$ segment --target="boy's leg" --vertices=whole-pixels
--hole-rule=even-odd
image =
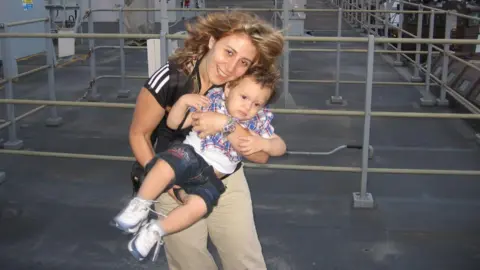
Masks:
[[[166,256],[170,270],[202,269],[207,270],[216,270],[218,269],[211,254],[210,253],[207,248],[207,241],[208,237],[207,226],[205,219],[202,219],[181,232],[166,236],[163,238]],[[155,210],[160,212],[166,215],[179,206],[173,198],[167,194],[163,194],[157,199],[158,203],[155,204]]]
[[[202,218],[207,212],[207,205],[201,196],[194,195],[189,195],[184,205],[179,206],[169,213],[165,218],[153,219],[139,230],[138,234],[133,237],[129,243],[128,247],[133,256],[140,260],[145,259],[150,253],[155,246],[154,259],[155,260],[160,247],[163,243],[162,237],[184,230]]]
[[[132,233],[136,233],[141,226],[147,219],[153,200],[159,196],[173,180],[176,174],[181,174],[184,164],[182,164],[182,160],[166,152],[165,152],[158,155],[158,159],[146,177],[137,194],[118,215],[114,217],[113,222],[116,227],[126,232]]]
[[[242,167],[236,172],[225,179],[227,188],[225,192],[221,197],[217,205],[207,219],[208,229],[210,236],[218,251],[221,259],[224,270],[251,269],[260,270],[266,268],[261,246],[257,234],[254,221],[251,197],[248,185]]]
[[[172,181],[175,177],[175,173],[171,166],[167,162],[163,160],[158,160],[147,175],[138,192],[137,197],[146,200],[155,200],[165,189]]]
[[[192,225],[196,222],[200,220],[207,212],[207,207],[205,202],[200,196],[194,195],[189,195],[186,199],[185,204],[180,206],[176,208],[168,214],[168,216],[163,219],[159,220],[159,225],[162,229],[164,233],[169,235],[178,232],[187,228]]]

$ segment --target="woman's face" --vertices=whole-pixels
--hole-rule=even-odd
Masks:
[[[217,40],[211,38],[209,44],[210,49],[206,57],[206,69],[209,82],[215,85],[220,85],[236,79],[245,74],[245,73],[252,64],[257,55],[257,51],[250,39],[246,34],[233,34]]]

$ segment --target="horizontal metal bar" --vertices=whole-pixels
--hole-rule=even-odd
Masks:
[[[15,120],[15,121],[19,121],[41,110],[46,107],[48,106],[44,105],[41,105],[21,115],[16,117]],[[4,121],[6,122],[0,125],[0,130],[2,130],[7,127],[11,125],[11,122],[9,121]]]
[[[372,83],[375,85],[397,85],[418,86],[422,86],[426,84],[422,82],[397,82],[377,81]],[[334,83],[337,81],[333,80],[310,80],[290,79],[289,82],[294,83]],[[367,82],[365,81],[339,80],[339,83],[344,84],[363,84]],[[121,76],[119,75],[102,75],[97,77],[96,76],[96,80],[110,78],[121,78]],[[148,79],[148,76],[136,76],[128,75],[124,78],[131,79]],[[281,78],[280,81],[284,81]]]
[[[44,105],[69,106],[80,107],[116,108],[131,109],[135,108],[135,104],[100,102],[63,101],[38,100],[18,99],[0,99],[0,104],[11,104]],[[430,113],[408,112],[388,112],[377,111],[372,112],[372,116],[383,117],[414,118],[460,119],[480,119],[480,114],[441,113]],[[318,115],[343,116],[364,116],[364,111],[339,111],[335,110],[293,109],[271,109],[272,112],[282,114],[295,114]]]
[[[38,72],[42,71],[49,68],[51,66],[49,65],[46,65],[39,67],[25,72],[17,75],[11,79],[18,79],[32,74]]]
[[[49,68],[49,65],[46,65],[39,67],[17,75],[14,77],[10,78],[10,80],[13,80],[18,79],[31,74],[44,70]],[[0,85],[2,85],[6,83],[9,79],[7,78],[5,79],[0,81]]]
[[[285,9],[265,8],[202,8],[171,8],[166,10],[169,11],[197,12],[206,11],[219,11],[234,10],[254,12],[254,11],[261,12],[283,12]],[[90,12],[119,12],[122,10],[125,12],[129,11],[134,12],[157,11],[161,11],[161,8],[123,8],[125,9],[117,8],[111,9],[91,9]],[[338,12],[338,9],[289,9],[286,11],[291,12]],[[424,13],[426,14],[431,12],[408,10],[402,10],[404,11],[396,10],[375,10],[376,13],[409,13],[413,14]],[[372,12],[372,10],[364,9],[358,9],[354,10],[348,10],[348,12],[357,13],[365,13]],[[444,11],[437,13],[446,13]]]
[[[159,38],[159,34],[125,34],[103,33],[26,33],[20,33],[11,32],[7,33],[0,33],[0,38],[86,38],[109,39],[118,39],[123,38],[142,39]],[[375,43],[401,43],[414,44],[418,43],[433,44],[480,44],[480,40],[474,39],[441,39],[413,38],[391,38],[375,37]],[[315,37],[293,36],[285,36],[284,38],[290,41],[335,42],[367,42],[367,38],[361,37]],[[168,39],[184,39],[188,36],[180,34],[171,34],[166,36]]]
[[[384,81],[386,82],[378,81],[372,83],[375,85],[403,85],[418,86],[422,86],[426,84],[422,82],[390,82]],[[290,79],[289,82],[294,83],[334,83],[337,81],[335,80],[310,80]],[[365,81],[361,81],[343,80],[338,81],[342,84],[364,84],[367,82]]]
[[[37,19],[27,20],[19,21],[8,23],[6,25],[7,27],[11,27],[25,25],[35,23],[48,21],[49,20],[48,16],[47,18],[43,18]]]
[[[67,153],[61,152],[33,151],[27,150],[14,150],[0,149],[0,154],[6,154],[30,156],[55,157],[58,158],[73,158],[98,160],[119,161],[127,161],[131,162],[135,161],[135,157],[125,156],[102,155],[90,154]],[[282,164],[269,164],[245,163],[245,167],[250,168],[269,169],[292,170],[320,171],[339,172],[352,172],[356,173],[361,172],[361,168],[357,167],[326,166],[304,165]],[[395,174],[416,174],[439,175],[456,175],[475,176],[480,175],[480,171],[472,170],[446,170],[424,169],[410,169],[388,168],[368,168],[368,172],[374,173]]]
[[[64,9],[69,10],[76,9],[80,9],[80,7],[78,6],[65,6],[65,7],[61,5],[45,5],[45,8],[48,9],[52,9],[56,10],[59,9],[63,10]]]
[[[96,46],[95,45],[94,50],[103,49],[120,49],[120,46],[116,45],[111,45],[113,46]],[[145,46],[124,46],[124,49],[147,49],[147,47]]]
[[[103,75],[96,77],[95,80],[105,79],[114,78],[120,78],[123,76],[119,75]],[[127,75],[123,77],[127,79],[147,79],[150,77],[146,76],[139,76]]]
[[[289,50],[291,51],[304,52],[337,52],[337,49],[320,49],[300,48],[293,48]],[[376,53],[390,53],[394,54],[399,53],[405,53],[424,54],[428,54],[428,51],[405,51],[385,50],[375,50]],[[340,52],[364,53],[368,52],[368,50],[366,49],[340,49]],[[438,52],[431,52],[434,54],[441,54]]]

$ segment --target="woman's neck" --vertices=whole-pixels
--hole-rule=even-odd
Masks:
[[[212,85],[209,79],[207,69],[207,60],[206,58],[202,58],[199,67],[199,73],[201,84],[200,94],[204,94]]]

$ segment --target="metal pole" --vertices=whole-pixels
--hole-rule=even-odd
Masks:
[[[401,38],[402,36],[403,24],[404,18],[404,14],[402,13],[400,13],[398,14],[399,18],[398,34],[397,38]],[[403,64],[403,62],[401,60],[401,54],[399,53],[396,56],[396,60],[394,61],[394,65],[397,66],[402,66]],[[397,47],[396,48],[397,52],[400,52],[401,51],[402,43],[397,43]],[[399,5],[400,7],[400,11],[403,11],[404,9],[404,4],[402,0]]]
[[[442,83],[446,85],[448,82],[449,60],[449,57],[447,53],[451,52],[450,51],[450,44],[444,44],[443,47],[444,52],[443,56],[442,77]],[[452,19],[453,17],[456,21],[456,16],[446,12],[445,17],[445,39],[450,39],[451,33],[451,31],[453,27]],[[437,101],[437,105],[440,106],[448,106],[449,102],[446,98],[446,86],[442,85],[440,93],[440,97]]]
[[[160,15],[161,13],[161,21],[160,42],[160,61],[161,65],[163,65],[167,63],[168,52],[166,51],[168,50],[167,43],[166,35],[168,34],[169,28],[168,21],[167,4],[167,0],[161,0],[160,6],[161,10]]]
[[[336,61],[336,74],[335,91],[335,95],[330,97],[330,103],[333,104],[343,104],[344,102],[342,98],[342,96],[340,96],[340,71],[341,49],[341,45],[340,41],[337,42]],[[343,12],[341,7],[338,10],[337,32],[337,36],[340,37],[342,36],[342,16]]]
[[[354,193],[354,207],[359,208],[372,208],[374,203],[373,198],[371,194],[367,193],[367,176],[369,156],[369,146],[371,117],[373,72],[374,54],[375,44],[374,35],[368,35],[367,71],[365,104],[364,130],[363,134],[362,157],[361,186],[360,193]]]
[[[430,79],[431,74],[432,52],[432,48],[433,44],[428,44],[427,65],[426,70],[425,87],[425,91],[424,95],[425,96],[420,99],[422,107],[423,106],[431,106],[435,105],[435,101],[430,91],[431,80]],[[431,10],[429,24],[429,39],[433,39],[434,34],[435,12],[434,10]]]
[[[130,93],[130,91],[126,89],[125,82],[125,77],[126,73],[125,68],[125,51],[124,49],[125,45],[125,41],[124,37],[119,39],[120,53],[120,88],[117,94],[117,97],[122,98],[128,98]],[[120,34],[124,33],[124,7],[123,4],[119,13],[119,32]]]
[[[290,55],[289,46],[289,41],[287,40],[286,39],[284,47],[283,60],[283,86],[284,104],[285,108],[288,108],[289,84],[289,53]],[[288,31],[289,23],[288,1],[284,1],[283,4],[283,29]]]
[[[353,24],[354,26],[358,26],[359,17],[359,13],[357,12],[353,12],[354,21]],[[360,0],[353,0],[355,1],[354,6],[353,8],[352,6],[352,11],[358,9],[359,1]]]
[[[367,34],[370,35],[371,33],[371,18],[372,20],[371,14],[372,16],[371,7],[371,0],[366,0],[365,2],[367,6],[366,11],[367,9]]]
[[[93,101],[99,101],[100,99],[100,95],[97,91],[96,80],[96,60],[95,43],[95,39],[91,38],[89,39],[90,65],[90,76],[91,80],[89,85],[90,91],[88,98],[88,100]],[[88,19],[88,32],[89,34],[94,33],[94,29],[93,14],[94,13],[90,12]],[[89,10],[91,11],[92,8],[92,0],[89,0],[88,3]]]
[[[389,37],[389,31],[390,17],[390,13],[385,13],[384,16],[384,37],[387,38]],[[388,10],[392,9],[391,8],[390,0],[385,3],[385,8]],[[384,50],[387,50],[389,46],[388,47],[389,43],[384,43],[383,48],[384,46]]]
[[[7,37],[0,40],[1,42],[4,76],[7,81],[5,85],[5,99],[13,99],[13,86],[12,82],[13,60],[12,55],[10,49],[10,41]],[[15,109],[14,104],[6,104],[6,112],[7,120],[12,123],[8,128],[8,141],[3,144],[5,149],[10,149],[17,150],[23,148],[23,141],[18,139],[17,137],[15,113]],[[0,24],[0,32],[8,33],[8,26],[4,24]]]
[[[54,53],[55,55],[52,38],[45,38],[46,52],[46,63],[48,66],[48,95],[50,100],[56,101],[55,84],[55,68]],[[62,125],[62,118],[58,116],[57,107],[55,106],[50,106],[49,109],[50,113],[50,117],[46,119],[46,125],[52,127],[56,127]],[[51,27],[50,29],[51,24],[50,20],[45,22],[45,33],[51,33]]]
[[[277,25],[277,13],[275,10],[273,13],[274,26],[276,29]],[[277,0],[274,0],[274,9],[277,9]]]
[[[411,79],[412,82],[418,82],[422,81],[422,80],[419,73],[420,59],[420,54],[416,53],[415,58],[414,73]],[[418,12],[417,17],[418,15],[417,26],[417,38],[422,38],[423,20],[423,14]],[[416,47],[416,51],[420,51],[421,49],[421,44],[417,42]],[[418,10],[419,11],[423,11],[423,7],[419,5]],[[409,15],[413,17],[413,14]]]
[[[375,10],[376,8],[374,15],[375,13],[375,20],[374,18],[375,22],[375,30],[374,30],[377,36],[379,35],[379,23],[378,16],[381,15],[376,12],[380,9],[379,7],[380,5],[379,0],[375,0]]]

